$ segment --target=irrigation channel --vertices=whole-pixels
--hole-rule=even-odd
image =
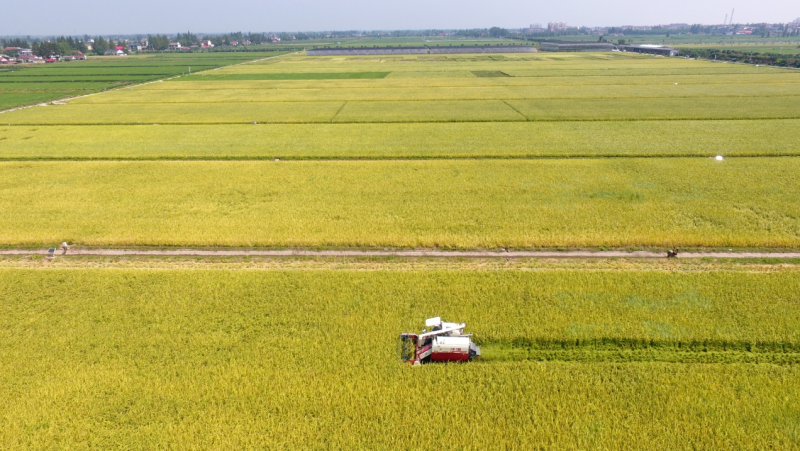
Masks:
[[[293,249],[270,250],[258,249],[225,249],[217,250],[197,248],[167,249],[94,248],[70,248],[66,255],[113,256],[236,256],[285,257],[301,256],[320,257],[402,257],[457,258],[666,258],[666,252],[642,251],[588,251],[584,250],[564,251],[512,251],[466,250],[319,250]],[[677,258],[722,258],[741,259],[764,258],[789,259],[800,259],[800,252],[733,252],[691,251],[678,253]],[[49,249],[0,249],[0,255],[49,255]],[[55,255],[61,255],[61,249],[55,249]]]

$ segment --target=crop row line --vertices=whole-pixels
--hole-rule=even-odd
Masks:
[[[355,156],[351,155],[303,156],[275,154],[271,155],[244,155],[228,156],[224,155],[204,156],[143,156],[139,157],[121,156],[94,156],[90,157],[72,156],[51,156],[29,157],[0,156],[0,162],[40,162],[61,161],[66,162],[73,161],[77,162],[106,161],[132,162],[143,161],[198,161],[202,162],[247,161],[313,161],[317,162],[358,161],[439,161],[462,160],[578,160],[623,159],[664,159],[711,158],[713,155],[697,153],[671,154],[632,154],[543,154],[491,155],[487,154],[453,155],[443,155],[429,156],[418,154],[383,156]],[[795,153],[762,153],[756,152],[741,154],[726,155],[729,158],[785,158],[800,157],[800,149]]]
[[[348,249],[313,250],[309,249],[241,249],[188,248],[166,249],[110,248],[96,248],[76,247],[68,251],[70,256],[152,256],[157,257],[178,256],[233,257],[239,256],[270,257],[389,257],[416,258],[580,258],[634,258],[638,259],[665,258],[664,252],[640,251],[597,251],[577,250],[525,251],[505,250],[501,251],[479,250],[370,250]],[[681,252],[677,258],[684,259],[726,258],[735,259],[800,259],[800,252],[700,252]],[[28,248],[0,248],[0,255],[14,255],[18,256],[33,255],[48,256],[48,249]],[[525,347],[531,343],[523,343]]]
[[[199,122],[191,123],[187,122],[173,123],[150,123],[148,122],[106,123],[16,123],[4,124],[0,120],[0,127],[12,126],[41,127],[65,127],[102,126],[110,126],[108,127],[138,125],[185,126],[226,125],[253,125],[252,122],[222,122],[218,123],[210,122]],[[558,122],[562,123],[595,121],[602,122],[615,121],[619,120],[627,122],[634,122],[639,121],[643,122],[664,121],[674,122],[737,121],[795,121],[799,118],[792,117],[778,118],[769,118],[765,117],[749,118],[744,117],[740,118],[732,117],[734,118],[679,118],[657,119],[644,118],[628,119],[590,119],[592,120],[576,119],[538,120],[535,122]],[[272,123],[262,122],[255,125],[305,125],[301,123]],[[466,120],[457,122],[510,122],[508,121],[487,121]],[[313,122],[309,124],[327,124],[323,119],[318,122]],[[429,121],[429,123],[437,124],[444,121]],[[334,122],[336,124],[343,125],[348,125],[349,123]],[[525,121],[510,121],[513,122],[527,122]],[[0,115],[4,112],[0,110]]]
[[[439,101],[458,102],[493,101],[499,101],[504,102],[508,105],[507,101],[529,101],[552,100],[582,101],[587,100],[627,100],[650,99],[709,99],[730,98],[789,98],[796,97],[800,98],[800,94],[789,95],[783,94],[753,94],[755,95],[679,96],[657,96],[653,95],[633,96],[606,96],[584,97],[522,97],[499,99],[501,98],[440,98],[418,99],[397,98],[379,99],[353,99],[291,100],[238,100],[234,103],[229,100],[209,101],[166,101],[154,102],[118,101],[103,103],[96,103],[91,105],[192,105],[215,104],[263,104],[300,103],[307,104],[333,102],[396,103],[409,103]]]
[[[800,119],[800,110],[796,116],[767,116],[755,118],[739,117],[697,118],[687,117],[619,118],[592,118],[582,119],[578,118],[558,119],[538,119],[520,120],[516,119],[496,120],[457,119],[425,120],[341,120],[333,122],[324,119],[312,120],[280,121],[266,121],[255,117],[256,121],[172,122],[145,123],[139,122],[110,122],[104,123],[100,122],[50,123],[46,124],[38,123],[9,123],[3,124],[0,119],[0,126],[22,126],[26,127],[57,126],[134,126],[141,125],[146,126],[150,125],[157,126],[163,125],[176,126],[180,125],[191,126],[214,125],[292,125],[315,124],[338,124],[342,125],[355,124],[425,124],[448,123],[512,123],[531,122],[552,123],[575,122],[642,122],[665,121],[724,121],[787,120]],[[0,111],[0,114],[20,109],[35,107],[34,106],[18,107],[10,110]]]
[[[462,85],[406,85],[384,86],[335,86],[350,90],[386,90],[409,89],[458,89],[471,90],[501,88],[546,88],[557,87],[570,88],[593,87],[637,87],[646,88],[674,86],[674,82],[666,83],[640,84],[642,83],[618,84],[588,83],[574,84],[493,84],[466,86]],[[250,87],[209,87],[205,86],[201,88],[180,88],[176,91],[183,92],[232,91],[271,90],[320,91],[330,88],[328,86],[312,87],[300,87],[260,86],[256,88]],[[800,78],[796,81],[791,80],[744,82],[707,83],[695,82],[683,82],[679,85],[702,86],[709,86],[732,85],[741,86],[764,85],[775,85],[782,84],[789,85],[800,84]],[[175,92],[175,88],[163,87],[148,88],[148,91],[166,91]],[[248,80],[252,81],[266,81],[284,82],[288,80]],[[4,82],[5,83],[27,83],[22,81]]]

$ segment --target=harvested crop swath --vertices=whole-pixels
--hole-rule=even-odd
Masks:
[[[440,247],[473,248],[480,247],[687,246],[790,247],[800,245],[800,160],[793,158],[726,159],[639,159],[431,161],[253,162],[83,162],[1,163],[0,243],[27,244],[68,241],[101,245],[357,246]]]
[[[796,413],[800,407],[800,371],[796,365],[688,364],[671,363],[480,361],[465,365],[431,365],[415,369],[396,361],[394,337],[432,312],[466,320],[478,337],[569,337],[578,334],[612,337],[651,337],[660,341],[686,337],[798,342],[798,279],[795,272],[710,274],[657,272],[292,271],[0,270],[0,356],[0,395],[4,401],[4,414],[0,419],[0,440],[9,447],[112,446],[195,448],[219,447],[312,448],[416,448],[420,439],[417,428],[408,426],[409,416],[418,424],[447,423],[424,443],[433,447],[678,448],[688,446],[711,449],[796,448]],[[446,392],[446,415],[440,399],[431,393]]]

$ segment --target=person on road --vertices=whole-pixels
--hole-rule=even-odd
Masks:
[[[61,247],[62,251],[62,255],[65,255],[69,249],[69,244],[68,246],[67,242],[62,242]]]

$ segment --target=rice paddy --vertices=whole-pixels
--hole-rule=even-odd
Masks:
[[[230,65],[279,55],[279,52],[232,54],[157,54],[127,56],[123,58],[113,56],[97,57],[93,56],[84,61],[71,61],[51,64],[11,66],[6,70],[0,72],[0,110],[52,101],[63,98],[80,96],[153,80],[194,72],[204,71]]]
[[[432,448],[638,447],[664,449],[687,446],[731,449],[797,446],[800,375],[797,368],[798,280],[796,270],[759,271],[749,268],[729,273],[669,271],[521,271],[464,269],[455,271],[353,271],[349,269],[276,271],[88,269],[58,270],[0,269],[0,294],[3,300],[0,318],[0,394],[4,400],[0,440],[11,447],[113,447],[122,442],[131,447]],[[415,369],[396,361],[394,337],[405,329],[417,330],[426,314],[466,320],[485,350],[486,359],[465,365],[430,365]],[[417,424],[445,423],[422,444],[416,428],[405,428],[410,415]],[[545,343],[573,342],[571,353],[542,353]],[[644,343],[649,361],[629,363],[634,342]],[[763,363],[737,363],[741,355]],[[533,345],[541,353],[519,356]]]
[[[561,261],[346,259],[98,258],[67,255],[56,259],[0,257],[0,443],[11,448],[128,448],[543,449],[792,449],[800,447],[800,267],[795,261]],[[772,68],[626,54],[539,54],[314,58],[300,54],[194,73],[165,80],[0,115],[0,247],[87,246],[160,247],[550,249],[673,248],[797,249],[800,245],[800,73]],[[419,331],[431,315],[466,323],[485,354],[469,364],[410,367],[397,360],[394,340],[400,332]],[[105,66],[86,71],[50,66],[0,83],[0,101],[19,102],[5,88],[16,83],[47,100],[50,88],[33,89],[61,69],[58,85],[96,90],[120,77],[163,78],[161,63],[132,70]]]
[[[721,162],[710,159],[594,159],[550,160],[383,161],[93,162],[9,162],[0,164],[4,176],[0,182],[0,242],[17,245],[43,244],[64,239],[89,245],[369,247],[522,248],[544,247],[675,246],[795,247],[800,243],[799,162],[795,157],[733,159]]]

